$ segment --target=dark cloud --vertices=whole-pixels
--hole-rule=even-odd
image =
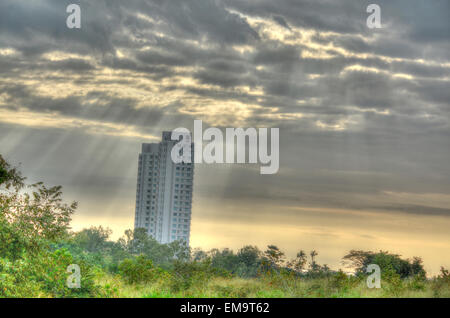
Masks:
[[[364,210],[396,211],[428,215],[449,215],[448,209],[430,204],[414,204],[410,202],[373,202],[386,191],[414,193],[450,193],[449,144],[450,58],[448,1],[380,1],[383,29],[369,30],[366,25],[368,1],[333,0],[275,1],[264,0],[122,1],[76,1],[82,7],[82,29],[73,31],[66,27],[66,7],[71,1],[42,0],[24,1],[3,0],[0,4],[0,110],[19,116],[25,111],[37,116],[48,115],[82,124],[69,127],[28,127],[22,121],[12,125],[10,118],[0,120],[1,151],[15,159],[28,158],[24,164],[34,167],[26,172],[49,178],[53,183],[63,183],[66,176],[74,193],[105,198],[126,186],[133,196],[135,161],[141,139],[120,134],[107,124],[129,128],[143,135],[159,135],[160,131],[182,126],[191,128],[193,119],[204,119],[206,127],[226,119],[234,125],[279,127],[281,132],[280,174],[267,179],[259,175],[257,167],[229,168],[225,179],[211,178],[208,168],[198,184],[198,192],[205,197],[221,196],[235,201],[269,200],[279,205],[304,205]],[[78,176],[66,172],[68,162],[89,167]],[[231,108],[217,113],[215,107],[231,103],[242,105],[242,112]],[[87,120],[106,125],[89,130]],[[52,144],[52,158],[47,159],[45,151]],[[78,163],[72,147],[81,153]],[[39,157],[44,169],[35,162]]]
[[[450,216],[450,209],[446,208],[439,208],[430,206],[416,205],[393,205],[391,206],[379,206],[373,207],[373,209],[378,210],[382,210],[402,212],[423,215],[433,215]]]
[[[238,0],[224,0],[227,6],[245,14],[253,16],[269,17],[273,15],[281,17],[291,25],[322,30],[347,33],[348,31],[353,33],[362,30],[365,22],[354,18],[362,16],[361,12],[365,12],[366,6],[361,2],[356,3],[349,1],[342,1],[338,2],[329,0],[324,0],[316,1],[312,0],[300,1],[292,1],[288,0],[275,3],[275,2],[267,0],[250,1]]]
[[[273,16],[274,21],[275,21],[282,26],[289,30],[291,30],[291,29],[288,24],[284,19],[282,16]]]

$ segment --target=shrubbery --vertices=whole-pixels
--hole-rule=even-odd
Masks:
[[[44,252],[31,256],[25,253],[22,258],[12,261],[5,258],[0,259],[0,295],[4,297],[91,297],[106,296],[101,287],[96,286],[93,275],[90,268],[84,263],[74,259],[72,255],[66,250],[59,250],[52,252]],[[69,274],[67,271],[68,266],[75,263],[80,266],[81,272],[81,288],[67,288],[67,279]]]
[[[0,297],[92,297],[104,295],[101,287],[95,285],[91,269],[83,260],[74,258],[68,250],[64,249],[52,250],[51,245],[68,237],[68,232],[71,216],[77,207],[76,202],[69,205],[62,202],[61,186],[48,188],[41,183],[36,183],[25,188],[24,179],[17,170],[10,167],[0,155],[0,186],[5,187],[0,193],[0,253]],[[75,263],[81,267],[81,288],[67,288],[67,267]]]
[[[152,261],[148,259],[143,255],[141,255],[132,259],[126,259],[120,263],[119,268],[119,272],[128,284],[141,283],[146,283],[154,281],[159,278],[168,277],[168,273],[164,270],[158,267],[154,266]]]
[[[440,275],[433,280],[432,291],[433,289],[433,296],[436,297],[445,297],[450,298],[450,274],[449,270],[448,270],[441,266]]]
[[[206,259],[201,261],[185,262],[180,261],[176,260],[174,263],[173,270],[171,271],[170,282],[170,288],[174,291],[185,290],[189,288],[195,284],[198,286],[204,286],[214,277],[229,277],[231,276],[226,270],[217,268],[211,266],[211,259]]]

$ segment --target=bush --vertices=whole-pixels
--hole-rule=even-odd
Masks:
[[[24,268],[26,265],[24,261],[20,260],[13,262],[5,258],[0,258],[0,297],[5,298],[37,297],[43,293],[41,286],[38,282],[28,279],[24,270]]]
[[[177,291],[189,289],[191,287],[195,284],[197,286],[201,288],[206,286],[209,281],[214,277],[231,277],[230,273],[224,270],[218,269],[211,266],[211,259],[207,259],[202,261],[187,262],[175,261],[173,269],[171,274],[169,286],[172,291]]]
[[[153,281],[159,277],[165,272],[161,269],[153,266],[153,262],[142,255],[141,255],[133,259],[126,259],[120,263],[119,268],[119,272],[128,284],[139,283],[145,283]]]
[[[282,269],[277,270],[269,269],[264,272],[260,271],[259,275],[259,279],[264,283],[268,285],[272,288],[279,288],[292,289],[292,284],[295,284],[298,276],[296,272],[290,270]]]
[[[441,274],[433,280],[432,289],[434,298],[435,297],[450,297],[450,293],[449,289],[450,285],[450,275],[449,270],[448,270],[443,267],[441,267]]]
[[[382,287],[386,294],[392,297],[392,296],[397,297],[404,291],[405,287],[404,283],[401,276],[397,272],[396,270],[391,267],[387,267],[382,274],[381,279],[382,277]]]
[[[408,289],[416,291],[424,291],[426,288],[426,284],[425,286],[426,280],[423,276],[417,275],[408,281],[408,286],[407,284]]]
[[[336,289],[340,292],[346,292],[355,287],[361,282],[362,278],[362,276],[350,276],[346,274],[341,270],[339,270],[339,271],[332,275],[330,279],[330,285],[331,287]]]
[[[14,261],[10,261],[6,259],[0,259],[0,295],[4,297],[97,297],[106,295],[103,289],[95,284],[93,275],[85,263],[75,260],[67,250],[63,249],[52,252],[43,252],[37,255],[31,255],[25,254],[19,259]],[[70,274],[66,271],[70,264],[76,264],[80,266],[81,282],[81,288],[69,288],[67,285],[67,280]]]

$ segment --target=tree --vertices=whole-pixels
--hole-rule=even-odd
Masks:
[[[89,252],[102,252],[105,247],[109,245],[108,239],[112,233],[112,230],[108,228],[104,228],[101,226],[96,227],[92,227],[88,229],[84,229],[81,231],[75,234],[74,238],[74,242],[78,245],[84,249]]]
[[[238,261],[243,264],[248,268],[255,267],[259,266],[259,265],[261,261],[261,252],[256,246],[252,246],[248,245],[240,249],[237,253]]]
[[[316,263],[315,258],[318,254],[317,251],[313,250],[310,253],[311,260],[310,267],[311,271],[316,271],[318,270],[320,266]]]
[[[188,261],[190,258],[190,249],[187,247],[186,242],[179,240],[171,242],[167,246],[169,251],[168,255],[172,257],[172,259],[176,259],[182,261]]]
[[[256,246],[252,246],[248,245],[240,249],[236,254],[237,267],[235,271],[236,274],[242,277],[256,277],[261,266],[262,261],[261,256],[261,252]]]
[[[314,250],[313,249],[310,253],[311,259],[311,263],[315,263],[315,259],[313,258],[319,254]]]
[[[266,259],[270,268],[279,268],[283,265],[284,261],[284,255],[285,255],[277,246],[273,245],[269,245],[267,249],[264,253]]]
[[[12,187],[19,189],[23,187],[25,178],[21,176],[21,173],[16,169],[18,168],[12,168],[8,162],[0,155],[0,186],[5,186],[6,190]]]
[[[199,248],[195,248],[191,253],[191,259],[194,261],[200,261],[204,260],[208,257],[208,253],[204,251]]]
[[[300,250],[297,254],[295,259],[291,260],[288,264],[288,267],[298,272],[301,272],[304,268],[306,264],[307,260],[307,256],[305,252],[302,250]]]
[[[382,272],[389,271],[393,271],[398,274],[402,278],[419,275],[417,276],[425,277],[426,273],[423,267],[422,259],[418,257],[414,257],[412,260],[408,259],[402,259],[399,255],[390,253],[386,251],[380,251],[376,253],[369,251],[355,250],[351,250],[348,254],[343,257],[343,261],[347,266],[355,269],[357,273],[365,273],[368,265],[373,264],[380,266]]]
[[[222,268],[232,272],[235,270],[237,264],[237,260],[232,250],[226,248],[226,249],[221,250],[217,249],[213,249],[208,253],[211,259],[211,265],[216,268]]]
[[[10,195],[2,197],[1,206],[8,222],[12,224],[24,235],[30,239],[39,237],[45,240],[53,241],[63,237],[68,231],[72,215],[75,211],[78,203],[74,202],[69,205],[62,202],[62,186],[57,186],[48,188],[41,182],[28,186],[32,190],[32,194],[26,193],[23,194],[18,191]]]
[[[0,255],[8,255],[14,258],[18,257],[24,250],[31,252],[37,252],[42,248],[44,244],[57,240],[67,235],[72,215],[77,207],[76,201],[69,205],[62,202],[62,195],[61,186],[57,186],[48,188],[41,182],[26,186],[23,181],[25,180],[17,169],[13,168],[0,156],[0,195],[0,239],[2,243],[0,250]]]
[[[171,267],[174,259],[182,261],[188,260],[190,256],[189,249],[184,242],[176,241],[166,244],[161,244],[152,237],[148,235],[144,228],[138,228],[134,230],[126,230],[124,236],[118,240],[120,246],[128,253],[135,255],[144,255],[156,264],[166,268]]]

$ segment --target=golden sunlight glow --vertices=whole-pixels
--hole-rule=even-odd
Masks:
[[[11,48],[2,48],[4,49],[0,49],[0,55],[4,56],[8,56],[18,54],[18,53],[15,49]]]
[[[74,128],[83,128],[86,133],[99,134],[122,137],[127,137],[144,139],[149,140],[158,140],[158,136],[143,134],[139,132],[131,126],[124,124],[117,124],[86,119],[69,118],[59,115],[56,113],[38,113],[25,110],[18,112],[8,110],[4,108],[0,108],[0,122],[29,127],[44,128],[42,127],[51,128],[69,129]]]

